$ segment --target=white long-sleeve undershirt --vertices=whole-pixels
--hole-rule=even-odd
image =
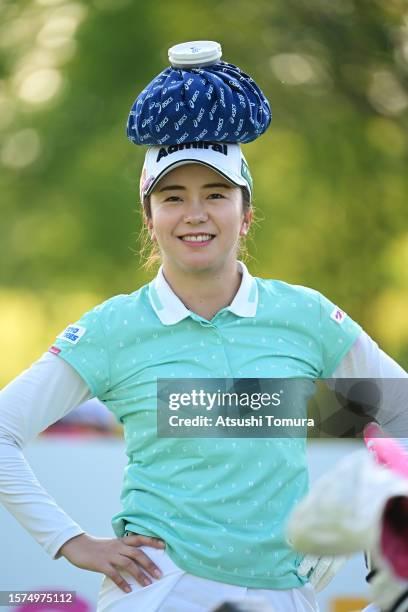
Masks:
[[[48,554],[55,558],[57,552],[62,545],[71,538],[85,531],[65,513],[39,483],[22,452],[23,447],[49,426],[61,418],[77,406],[91,397],[89,389],[77,372],[63,360],[47,352],[41,358],[4,388],[0,394],[0,500],[21,525],[32,535]]]
[[[39,483],[21,450],[42,431],[92,396],[88,387],[73,367],[57,356],[47,352],[28,369],[10,383],[0,394],[0,500],[21,525],[31,534],[50,556],[57,558],[60,547],[71,538],[85,531],[65,513]],[[368,335],[363,332],[333,374],[333,378],[407,378],[408,374],[390,357],[384,353]],[[388,397],[383,398],[383,405],[377,417],[390,435],[408,438],[408,401],[400,396],[396,397],[390,392]],[[400,395],[401,385],[397,389]]]

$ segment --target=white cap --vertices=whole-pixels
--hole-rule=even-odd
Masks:
[[[221,45],[217,42],[213,41],[191,41],[172,46],[168,51],[168,57],[171,64],[174,68],[192,67],[196,67],[213,64],[219,61],[222,55]]]
[[[252,196],[252,179],[248,165],[239,144],[203,142],[185,143],[167,146],[151,146],[147,151],[140,181],[140,195],[141,201],[152,192],[159,180],[172,170],[180,166],[192,163],[198,163],[210,167],[235,185],[244,187],[248,190],[249,200]]]

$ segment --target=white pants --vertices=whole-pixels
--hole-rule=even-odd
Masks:
[[[313,588],[308,584],[301,588],[285,590],[271,590],[253,589],[210,580],[198,577],[188,573],[176,566],[166,552],[149,546],[140,547],[162,571],[163,577],[157,580],[149,576],[153,582],[147,587],[140,586],[134,577],[125,572],[120,572],[132,587],[132,593],[124,593],[111,579],[104,577],[98,599],[97,612],[134,612],[138,611],[149,612],[208,612],[224,602],[238,599],[259,597],[265,599],[274,612],[319,612]]]

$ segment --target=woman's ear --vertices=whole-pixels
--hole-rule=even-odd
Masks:
[[[156,239],[154,231],[153,223],[151,218],[147,218],[145,215],[144,220],[144,222],[146,226],[147,230],[152,241],[155,241]]]
[[[239,235],[245,235],[248,233],[252,220],[253,214],[252,209],[251,209],[244,211],[244,216],[241,225],[241,227]]]

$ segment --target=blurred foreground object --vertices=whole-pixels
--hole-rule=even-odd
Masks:
[[[255,597],[253,598],[244,598],[225,602],[212,611],[214,612],[278,612],[263,598]]]
[[[336,465],[332,470],[322,477],[294,510],[288,524],[288,535],[295,549],[305,553],[342,555],[364,550],[370,551],[368,557],[369,572],[367,579],[370,584],[373,601],[385,612],[407,612],[408,608],[408,479],[393,471],[391,461],[387,462],[387,467],[377,464],[372,454],[362,450],[351,454]],[[399,457],[404,456],[408,464],[408,457],[401,448]],[[395,442],[391,446],[395,453]],[[384,453],[384,443],[381,447]]]

